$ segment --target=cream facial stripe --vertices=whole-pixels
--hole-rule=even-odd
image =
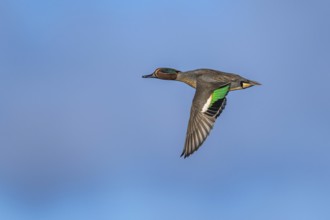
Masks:
[[[154,73],[156,77],[157,76],[158,78],[158,75],[157,74],[160,68],[157,68]]]

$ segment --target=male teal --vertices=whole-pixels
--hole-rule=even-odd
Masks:
[[[203,144],[213,127],[216,120],[224,109],[227,101],[226,96],[231,91],[245,89],[257,85],[262,85],[255,81],[249,80],[236,74],[209,69],[198,69],[184,72],[171,68],[157,68],[152,74],[143,76],[143,78],[154,78],[166,80],[174,80],[183,82],[196,89],[191,108],[185,143],[181,156],[185,158],[189,156],[197,150]]]

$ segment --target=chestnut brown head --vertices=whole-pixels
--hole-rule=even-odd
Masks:
[[[177,76],[177,74],[181,71],[175,70],[177,69],[167,68],[157,68],[152,74],[148,75],[141,76],[144,78],[156,78],[166,80],[176,80]]]

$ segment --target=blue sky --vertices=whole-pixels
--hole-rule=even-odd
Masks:
[[[330,4],[326,1],[266,1],[111,1],[38,1],[6,0],[0,2],[0,102],[0,219],[144,219],[254,219],[329,219],[330,189],[329,135],[330,125],[329,74],[330,42]],[[210,68],[237,73],[247,78],[261,82],[262,86],[229,93],[227,106],[202,148],[186,160],[179,158],[183,146],[194,89],[177,82],[141,79],[142,75],[148,74],[158,67],[172,67],[183,71],[199,68]]]

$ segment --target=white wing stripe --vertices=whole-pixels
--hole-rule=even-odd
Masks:
[[[208,99],[206,103],[204,105],[202,109],[202,111],[203,113],[207,111],[211,102],[212,96],[212,94]]]

